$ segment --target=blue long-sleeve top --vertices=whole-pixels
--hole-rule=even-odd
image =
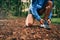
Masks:
[[[31,3],[29,9],[34,17],[35,17],[39,22],[41,18],[37,11],[37,9],[42,9],[47,2],[49,0],[31,0]],[[51,10],[49,17],[47,18],[51,19],[52,13],[52,12]],[[52,0],[51,0],[52,2],[54,1]]]

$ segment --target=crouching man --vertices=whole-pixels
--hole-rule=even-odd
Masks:
[[[51,28],[49,26],[51,23],[52,11],[53,4],[53,0],[31,0],[31,3],[29,9],[30,13],[28,15],[26,19],[26,24],[25,22],[26,26],[32,26],[34,21],[34,19],[35,19],[40,22],[40,27],[49,28]],[[44,18],[41,18],[41,15],[44,14]]]

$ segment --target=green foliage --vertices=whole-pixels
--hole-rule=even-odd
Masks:
[[[18,17],[22,16],[25,16],[29,13],[25,11],[23,12],[21,11],[29,7],[30,2],[21,2],[21,0],[0,0],[0,3],[2,11],[2,13],[4,9],[5,13],[5,14],[9,14],[6,16],[10,15],[8,16],[20,16]],[[60,0],[54,0],[54,6],[55,8],[53,10],[53,14],[57,14],[56,18],[57,17],[60,17]]]
[[[51,19],[52,23],[56,24],[60,24],[60,18],[52,18],[52,21]],[[58,20],[58,21],[57,22],[57,20]]]
[[[58,15],[56,15],[56,17],[60,17],[60,0],[54,0],[54,7],[56,7],[52,10],[54,10],[53,13]]]

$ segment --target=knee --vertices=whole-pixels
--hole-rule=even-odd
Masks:
[[[53,2],[52,1],[48,1],[48,3],[51,7],[53,4]]]
[[[33,23],[33,19],[32,14],[28,14],[27,19],[26,17],[25,25],[28,26],[32,26]]]
[[[52,9],[53,4],[52,1],[48,1],[48,6],[46,6],[46,10],[51,9]]]

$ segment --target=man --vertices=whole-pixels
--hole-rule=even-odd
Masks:
[[[49,26],[51,23],[52,11],[53,4],[53,0],[31,0],[31,3],[29,9],[30,13],[28,15],[26,19],[26,26],[32,26],[34,21],[34,18],[40,22],[40,27],[49,28]],[[41,14],[45,14],[44,18],[43,19],[39,16],[41,16]]]

